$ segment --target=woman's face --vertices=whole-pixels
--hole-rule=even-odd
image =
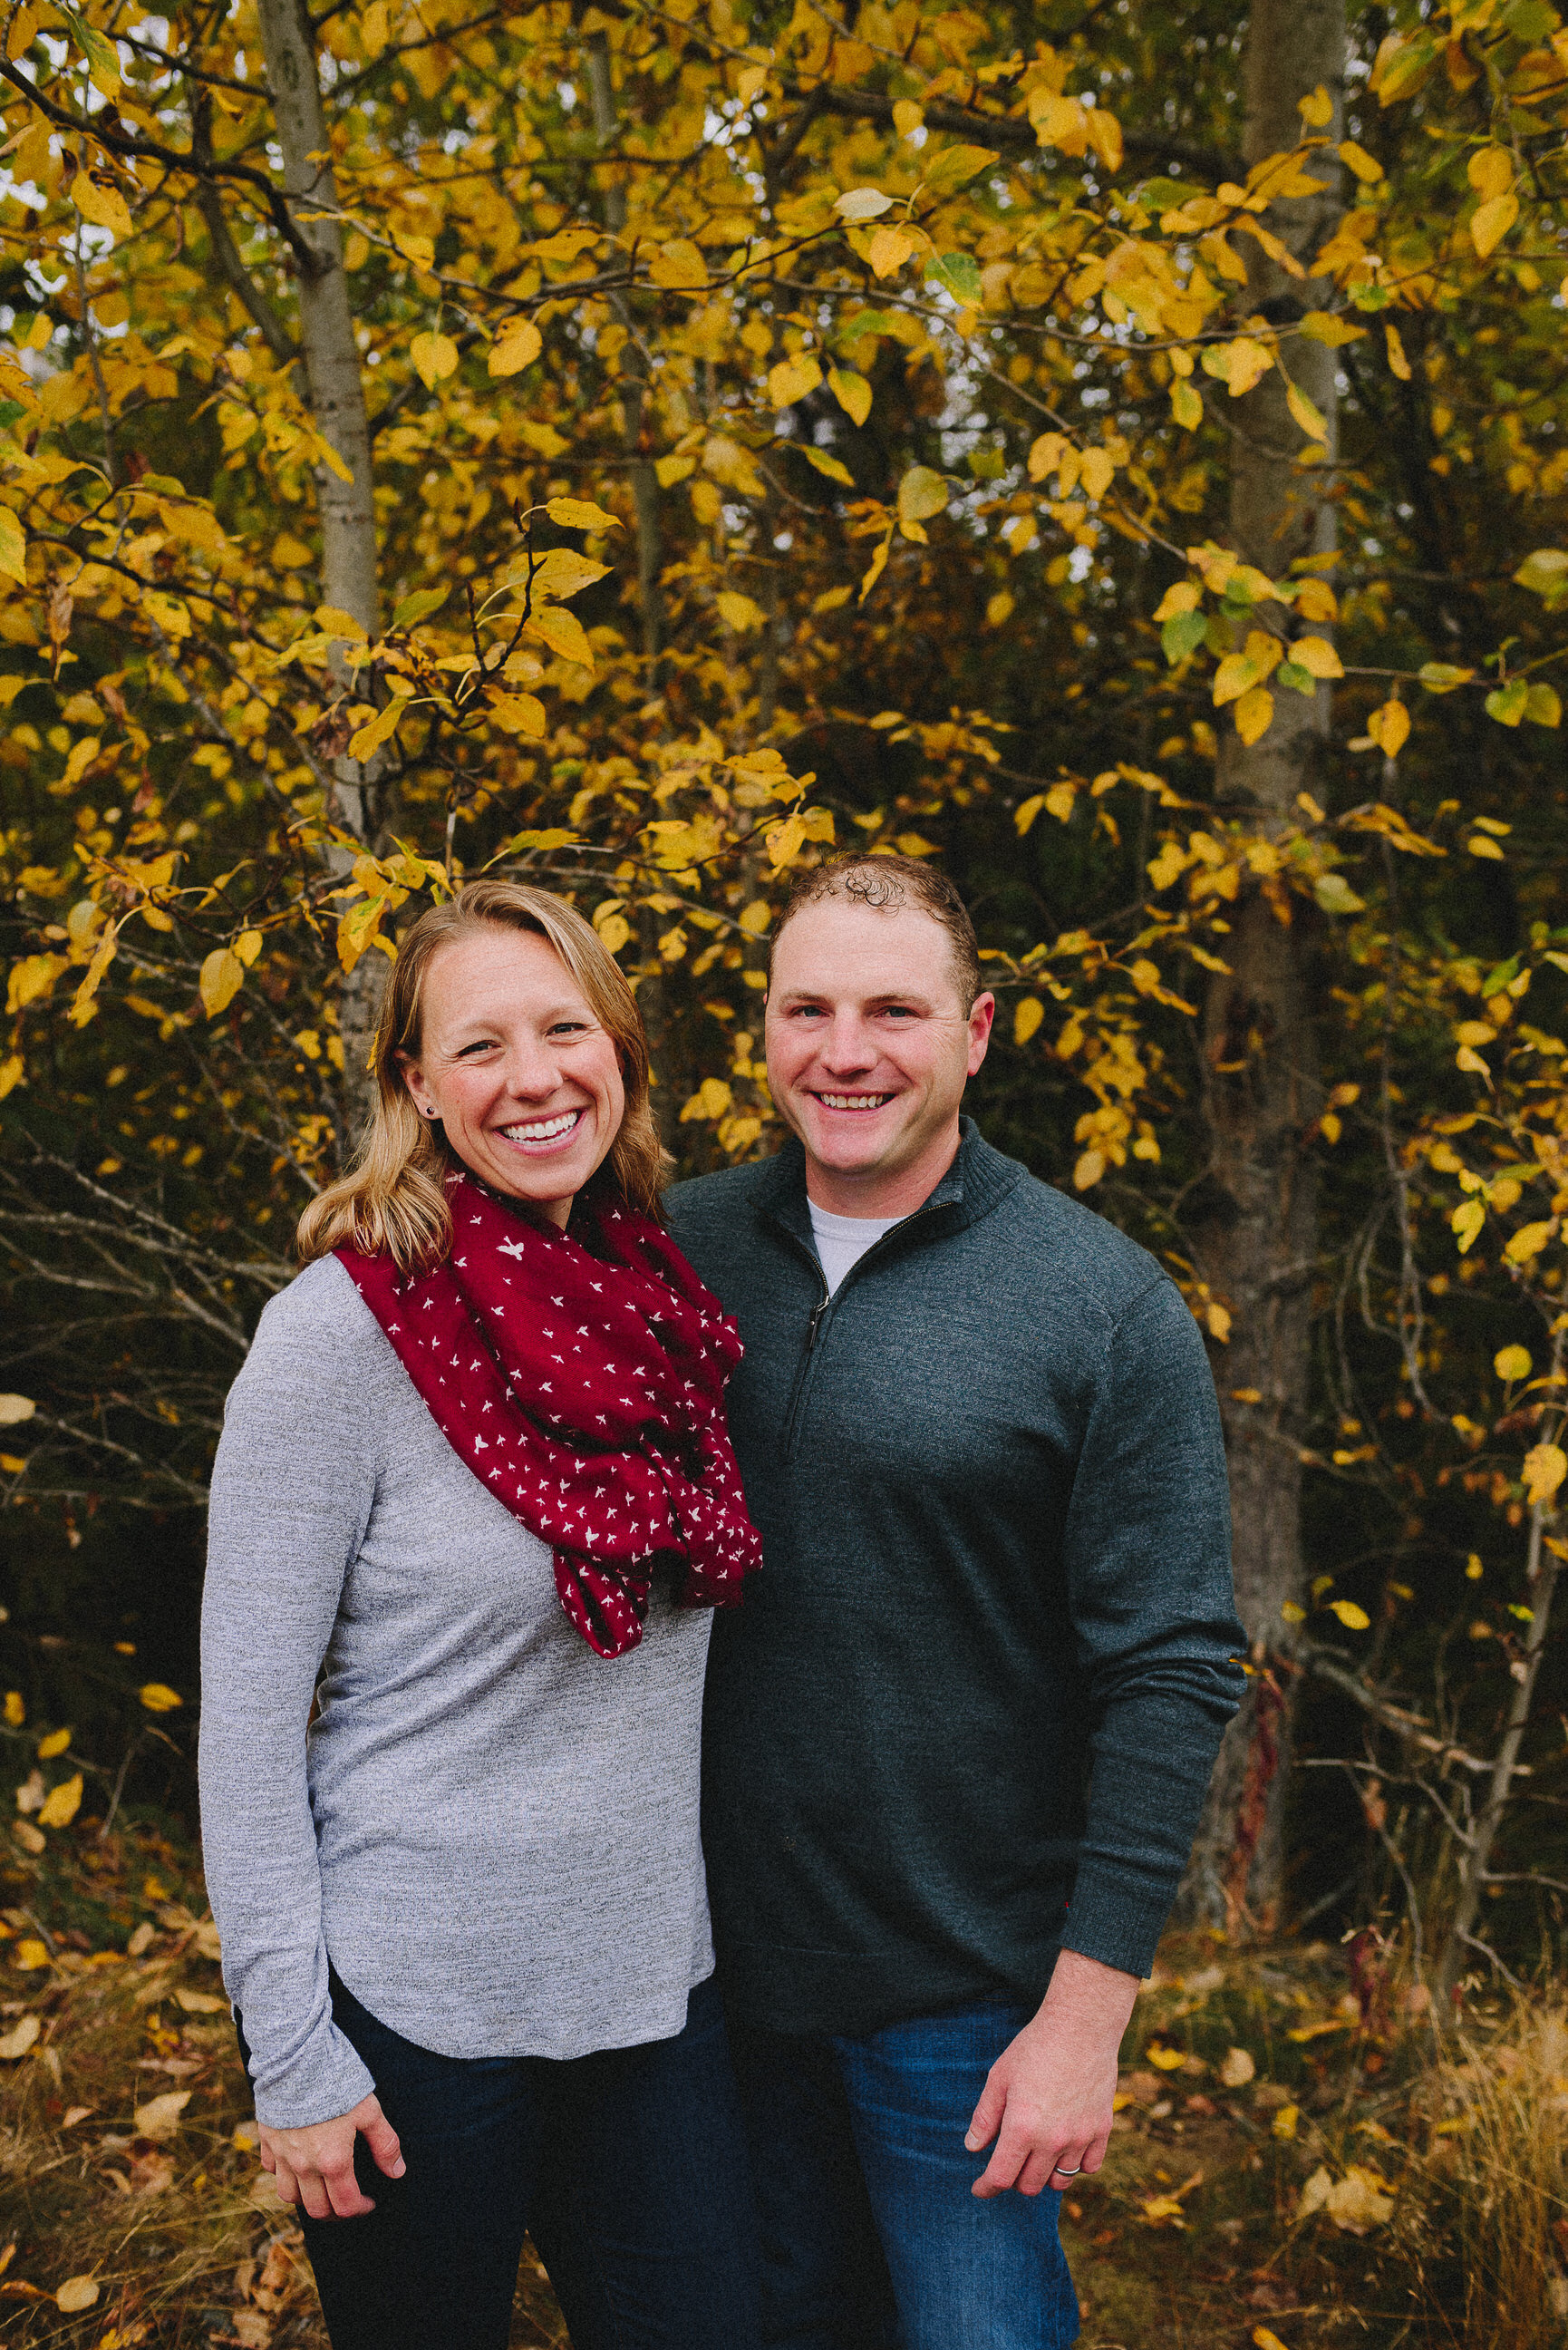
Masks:
[[[424,974],[421,1046],[417,1060],[403,1056],[402,1073],[417,1107],[441,1118],[450,1148],[470,1170],[499,1192],[527,1201],[565,1227],[574,1198],[610,1151],[625,1111],[624,1089],[616,1046],[554,948],[539,934],[491,925],[441,947]]]

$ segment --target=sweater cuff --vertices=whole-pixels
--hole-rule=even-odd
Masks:
[[[330,2019],[283,2074],[262,2082],[254,2079],[258,2060],[254,2049],[251,2054],[256,2119],[272,2128],[304,2127],[339,2117],[352,2110],[376,2089],[375,2080],[354,2046]]]
[[[1103,1864],[1082,1865],[1075,1883],[1060,1946],[1143,1981],[1151,1973],[1158,1948],[1176,1896],[1177,1885],[1152,1887],[1147,1878],[1116,1872]]]

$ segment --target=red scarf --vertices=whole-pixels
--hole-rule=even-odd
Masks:
[[[618,1658],[641,1640],[654,1568],[673,1565],[680,1606],[735,1606],[745,1576],[761,1563],[761,1541],[748,1516],[723,1414],[723,1388],[742,1351],[735,1326],[660,1226],[618,1203],[579,1209],[593,1243],[531,1221],[463,1173],[448,1183],[454,1234],[449,1256],[425,1274],[403,1278],[391,1257],[337,1248],[341,1260],[451,1446],[524,1527],[553,1547],[556,1589],[569,1620],[597,1655]]]

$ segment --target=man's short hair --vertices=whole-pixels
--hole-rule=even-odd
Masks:
[[[846,855],[798,872],[789,890],[774,939],[774,949],[792,918],[812,905],[835,899],[880,910],[916,910],[931,916],[946,932],[951,946],[955,973],[966,1015],[982,986],[976,935],[968,911],[953,883],[933,864],[899,855]]]

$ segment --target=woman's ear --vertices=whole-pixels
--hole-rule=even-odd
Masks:
[[[417,1065],[406,1055],[400,1054],[396,1056],[398,1069],[416,1110],[421,1117],[433,1121],[435,1113],[422,1073]]]

